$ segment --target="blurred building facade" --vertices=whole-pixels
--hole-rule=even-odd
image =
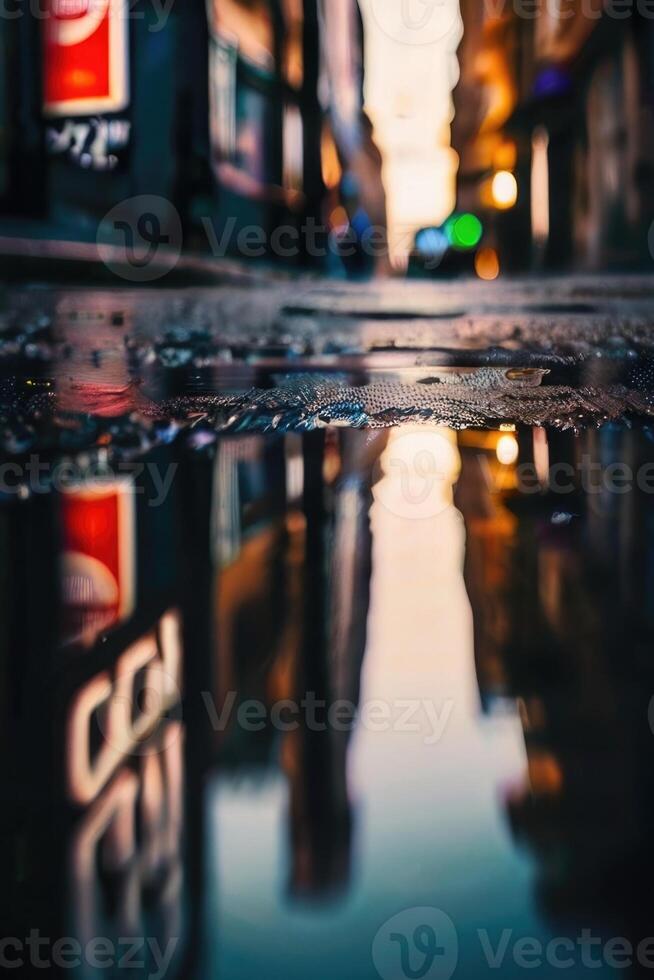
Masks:
[[[363,109],[363,34],[357,0],[194,0],[162,7],[140,0],[127,6],[116,0],[51,0],[40,17],[28,9],[0,23],[0,222],[2,235],[93,242],[100,222],[113,207],[140,195],[157,195],[171,204],[172,222],[181,221],[184,248],[240,255],[239,232],[255,227],[260,235],[248,242],[248,255],[296,263],[325,258],[320,236],[329,237],[330,215],[343,203],[340,191],[343,174],[353,174],[349,188],[376,224],[385,222],[380,163]],[[292,235],[274,242],[273,232],[283,228]],[[164,208],[162,234],[170,236]]]
[[[651,191],[654,172],[652,114],[654,107],[653,21],[644,4],[607,4],[594,0],[478,3],[473,0],[460,0],[465,30],[459,53],[461,76],[455,95],[456,114],[452,142],[459,155],[458,206],[485,216],[488,246],[497,250],[503,270],[645,268],[650,265],[649,230],[654,214]]]

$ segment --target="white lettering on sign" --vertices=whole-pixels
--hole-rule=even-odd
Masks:
[[[124,767],[113,777],[109,785],[82,816],[73,833],[69,858],[69,878],[74,934],[84,947],[106,929],[105,911],[108,890],[118,887],[125,897],[120,924],[121,934],[148,935],[144,917],[151,913],[154,901],[157,912],[157,938],[162,948],[167,948],[182,934],[181,905],[182,871],[179,854],[183,820],[182,796],[183,770],[183,732],[181,723],[174,721],[159,727],[156,738],[157,751],[142,757],[136,769]],[[139,838],[135,835],[138,822]]]
[[[66,780],[68,797],[74,804],[87,805],[95,799],[120,765],[130,755],[147,751],[142,744],[154,731],[166,712],[180,701],[182,656],[179,617],[176,611],[169,611],[162,618],[155,630],[139,640],[119,656],[113,672],[106,670],[91,679],[74,696],[69,707],[66,735]],[[101,736],[100,748],[92,751],[93,717],[98,719]]]

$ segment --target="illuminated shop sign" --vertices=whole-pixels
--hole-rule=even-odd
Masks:
[[[95,800],[121,766],[130,758],[148,752],[143,743],[157,731],[169,710],[179,703],[181,695],[182,648],[179,615],[172,609],[163,616],[155,628],[127,648],[118,658],[113,668],[101,671],[85,683],[73,696],[67,712],[66,739],[66,791],[69,802],[86,807]]]
[[[92,115],[104,112],[116,112],[125,108],[129,101],[128,20],[124,0],[50,0],[49,15],[44,21],[43,68],[44,112],[50,116],[75,115]]]
[[[129,121],[123,118],[111,118],[97,117],[82,121],[78,118],[53,120],[52,124],[46,129],[46,139],[49,152],[54,156],[64,156],[83,167],[98,171],[110,171],[115,169],[119,164],[129,143],[131,125]]]

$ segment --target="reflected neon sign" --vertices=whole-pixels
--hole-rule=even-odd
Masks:
[[[168,712],[180,701],[182,655],[179,616],[174,610],[163,616],[155,629],[132,645],[118,658],[114,669],[100,672],[76,692],[69,706],[66,730],[66,789],[68,800],[77,805],[88,805],[96,798],[120,766],[130,756],[148,752],[145,742]],[[100,719],[101,743],[99,749],[93,750],[93,734],[96,728],[95,719]]]

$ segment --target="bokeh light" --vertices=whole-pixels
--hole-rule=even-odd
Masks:
[[[516,203],[518,195],[518,188],[517,181],[513,173],[509,171],[499,171],[493,176],[492,187],[492,194],[495,207],[501,210],[509,209],[513,207]]]
[[[467,250],[477,247],[483,234],[483,227],[481,221],[473,214],[466,213],[464,214],[451,216],[445,224],[444,231],[449,242],[454,249]]]
[[[495,249],[491,247],[486,247],[479,250],[475,258],[475,269],[476,273],[480,279],[488,281],[494,280],[499,277],[500,269],[500,264],[498,255]]]
[[[499,463],[507,466],[514,465],[517,461],[519,454],[519,447],[517,439],[514,434],[506,433],[499,437],[496,449],[496,455]]]

